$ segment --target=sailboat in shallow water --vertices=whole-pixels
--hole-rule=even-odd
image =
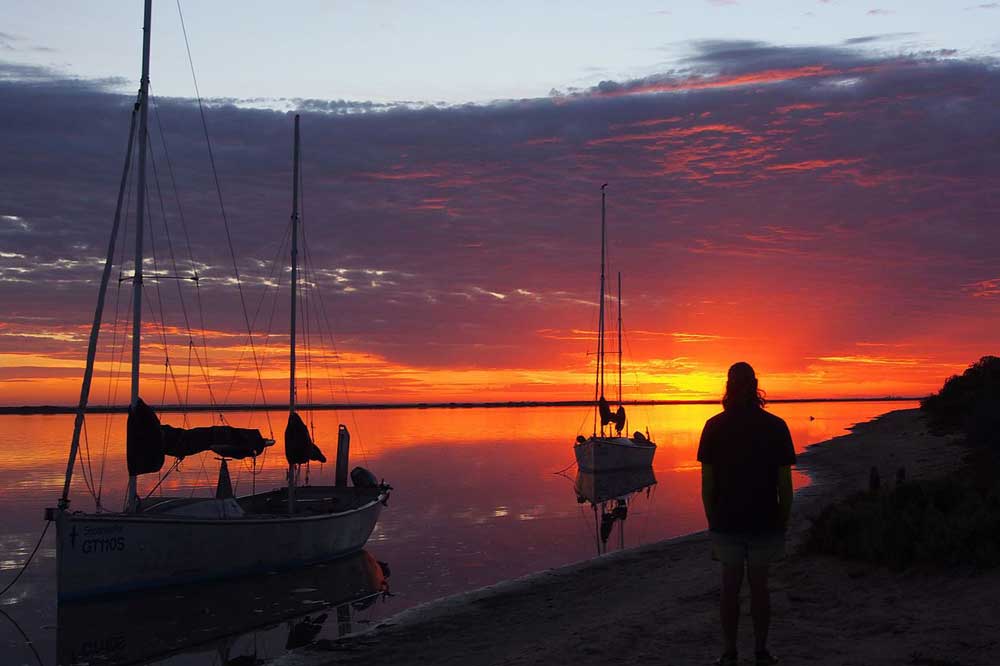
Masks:
[[[627,431],[627,420],[622,398],[622,383],[621,379],[622,361],[621,274],[618,274],[618,407],[614,413],[605,395],[605,315],[606,283],[605,270],[607,253],[606,214],[606,183],[601,188],[601,261],[597,364],[595,382],[595,416],[594,431],[590,437],[578,436],[574,449],[577,464],[581,470],[597,472],[647,467],[651,466],[657,445],[637,430],[631,438],[621,433]],[[614,427],[613,435],[610,426]]]
[[[151,1],[145,0],[141,88],[132,116],[126,162],[93,325],[62,495],[56,508],[46,509],[46,518],[56,523],[58,595],[61,601],[132,590],[286,569],[328,560],[360,550],[369,538],[391,489],[360,468],[351,474],[354,485],[348,485],[348,431],[340,425],[335,486],[296,486],[298,465],[324,458],[295,410],[295,307],[297,287],[293,277],[292,293],[290,407],[285,446],[289,466],[288,487],[241,497],[234,496],[226,461],[256,457],[274,442],[255,430],[222,425],[200,428],[179,428],[160,423],[157,414],[139,397],[143,267],[143,232],[145,208]],[[89,395],[105,296],[112,267],[137,120],[138,148],[135,272],[132,277],[133,299],[131,389],[126,445],[129,480],[124,510],[87,512],[70,510],[70,487]],[[180,458],[209,451],[221,459],[215,497],[140,497],[137,491],[138,476],[159,472],[167,455]],[[298,121],[296,117],[292,226],[297,236],[299,172],[298,163]],[[296,276],[297,244],[293,239],[292,274]]]

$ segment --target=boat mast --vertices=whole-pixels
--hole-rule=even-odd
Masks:
[[[298,253],[298,242],[297,238],[299,218],[298,203],[299,171],[299,115],[296,113],[294,121],[293,174],[293,195],[291,221],[291,294],[290,317],[290,342],[289,403],[289,412],[290,416],[295,413],[296,401],[296,382],[295,378],[296,364],[296,314],[298,279],[297,257]],[[294,497],[296,465],[289,463],[288,474],[288,503],[289,513],[294,513]]]
[[[71,482],[91,387],[98,340],[103,315],[104,303],[113,265],[117,238],[119,232],[124,196],[130,168],[135,135],[136,116],[138,108],[138,103],[131,114],[128,143],[112,229],[90,335],[84,374],[79,401],[75,417],[74,428],[62,495],[58,505],[60,509],[68,508]]]
[[[595,381],[598,397],[595,401],[604,396],[604,390],[605,322],[605,271],[606,249],[606,223],[605,204],[607,183],[601,185],[601,258],[600,281],[599,320],[598,358],[597,377]],[[603,435],[604,426],[602,422],[601,431]]]
[[[144,8],[142,65],[139,96],[139,134],[137,194],[135,264],[133,282],[133,316],[131,370],[131,389],[130,408],[134,409],[139,399],[142,298],[143,274],[143,229],[145,221],[146,160],[148,140],[148,99],[152,0],[145,0]],[[130,475],[126,499],[127,510],[134,511],[136,507],[136,475]]]
[[[619,271],[617,275],[618,279],[618,405],[622,406],[622,303],[621,274]]]

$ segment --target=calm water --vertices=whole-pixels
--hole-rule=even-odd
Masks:
[[[34,563],[0,605],[31,638],[40,658],[36,658],[13,624],[0,615],[0,664],[101,663],[100,654],[149,661],[141,650],[171,653],[148,663],[179,665],[219,664],[240,656],[256,655],[261,663],[310,640],[334,638],[421,602],[594,556],[597,550],[595,518],[589,505],[577,503],[572,440],[592,426],[586,408],[497,409],[321,412],[314,415],[318,443],[333,459],[338,421],[352,430],[352,463],[366,466],[396,487],[363,556],[298,573],[142,596],[91,606],[57,609],[55,598],[54,534],[48,534]],[[0,588],[10,580],[39,537],[44,507],[54,505],[62,486],[72,416],[0,416],[4,442],[0,451]],[[633,498],[623,530],[616,526],[608,547],[633,546],[703,529],[696,450],[702,424],[718,409],[713,406],[632,407],[632,428],[644,423],[659,446],[654,463],[657,485]],[[851,425],[911,404],[870,402],[774,405],[771,410],[788,421],[797,449],[842,434]],[[123,416],[88,418],[90,460],[81,462],[97,480],[103,475],[102,504],[119,509],[124,485]],[[161,485],[165,494],[212,495],[218,463],[207,455],[188,460]],[[230,465],[238,495],[283,484],[281,443],[272,448],[255,477],[248,465]],[[94,502],[81,474],[75,476],[72,508],[92,511]],[[266,414],[232,413],[226,419],[233,425],[269,430]],[[312,483],[332,483],[333,465],[311,467]],[[284,415],[268,415],[280,440]],[[210,414],[191,416],[189,426],[212,423]],[[179,425],[183,416],[169,413],[163,421]],[[807,484],[807,476],[795,474],[796,488]],[[390,596],[380,595],[386,572]],[[157,481],[145,480],[146,492]]]

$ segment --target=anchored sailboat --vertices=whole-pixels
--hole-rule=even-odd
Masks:
[[[93,323],[63,490],[56,508],[46,509],[46,519],[56,522],[58,595],[61,601],[131,590],[285,569],[323,561],[362,549],[372,531],[391,490],[365,470],[352,472],[354,487],[347,484],[347,429],[340,426],[336,485],[295,487],[298,465],[324,458],[295,410],[295,320],[297,243],[293,240],[290,407],[285,446],[289,466],[288,487],[235,498],[226,462],[231,459],[255,458],[274,442],[255,430],[222,425],[198,428],[179,428],[162,424],[154,411],[140,397],[140,382],[144,216],[146,212],[146,165],[149,142],[147,118],[152,1],[145,0],[141,84],[130,127],[128,148],[115,217]],[[124,511],[70,511],[70,489],[89,397],[105,297],[113,263],[138,119],[138,155],[133,295],[131,389],[126,445],[129,479]],[[139,497],[138,476],[161,471],[166,456],[181,458],[209,450],[221,459],[215,497]],[[298,160],[298,121],[296,117],[292,222],[297,234],[299,173]]]
[[[618,409],[613,412],[605,394],[605,361],[606,357],[605,334],[606,268],[607,246],[606,219],[606,183],[601,188],[601,262],[597,364],[595,382],[595,414],[594,431],[590,437],[578,436],[574,449],[578,466],[581,470],[597,472],[646,467],[651,466],[657,445],[637,430],[632,437],[623,436],[622,432],[627,430],[627,418],[622,399],[622,361],[621,274],[618,275]],[[610,432],[613,424],[614,434]]]

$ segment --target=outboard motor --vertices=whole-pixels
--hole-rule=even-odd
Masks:
[[[358,466],[351,471],[350,476],[353,486],[360,488],[375,488],[379,486],[379,482],[373,473],[363,467]]]

